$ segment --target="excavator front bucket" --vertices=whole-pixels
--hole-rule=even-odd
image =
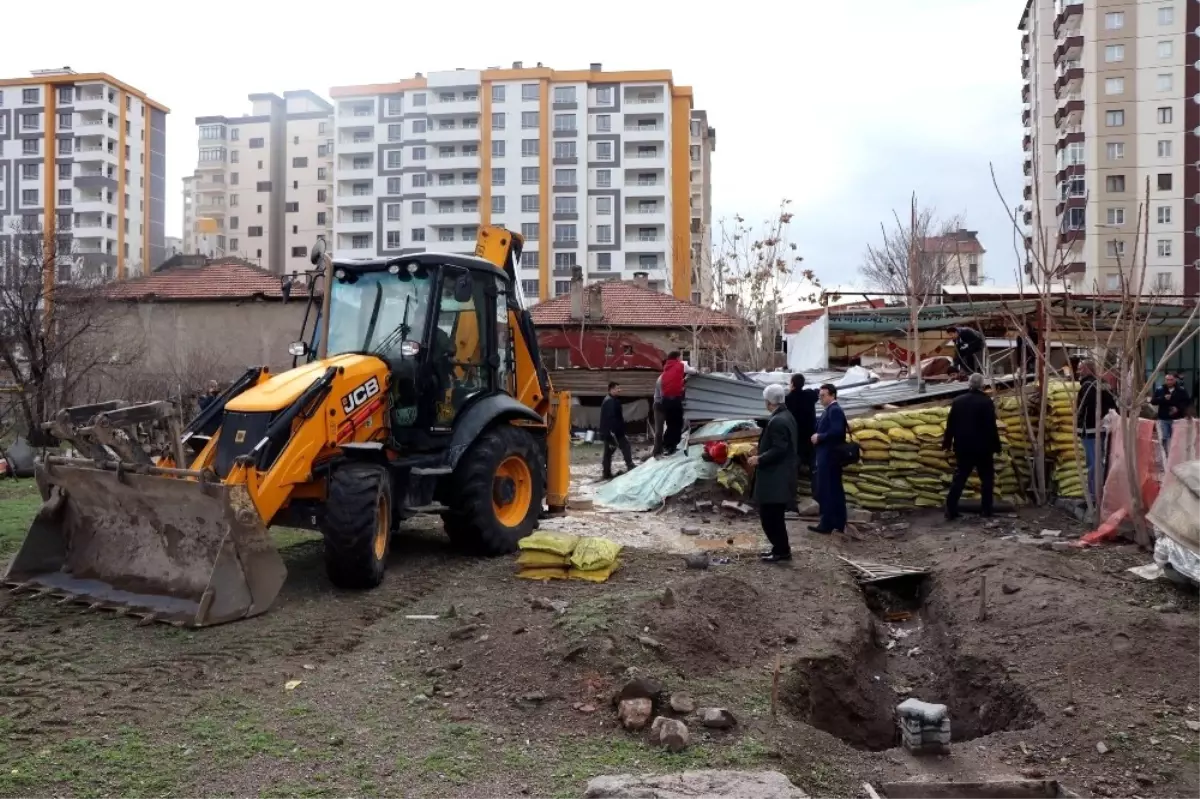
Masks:
[[[89,609],[107,609],[186,627],[208,626],[250,617],[267,611],[284,583],[287,571],[244,487],[206,480],[200,472],[52,457],[37,465],[36,478],[44,500],[22,545],[9,567],[4,582],[16,592],[27,590],[88,604]]]

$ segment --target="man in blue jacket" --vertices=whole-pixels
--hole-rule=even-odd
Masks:
[[[819,400],[825,409],[810,440],[816,448],[816,499],[820,507],[819,524],[808,527],[811,531],[822,534],[844,531],[848,515],[842,477],[841,449],[846,442],[847,424],[845,415],[837,402],[837,387],[831,384],[822,384],[819,391]]]

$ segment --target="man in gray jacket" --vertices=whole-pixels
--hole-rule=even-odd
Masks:
[[[762,528],[771,545],[771,551],[762,553],[761,558],[764,562],[776,563],[792,560],[786,525],[785,514],[789,504],[795,500],[797,488],[798,434],[796,422],[785,405],[786,389],[781,385],[771,385],[764,390],[764,398],[770,415],[760,437],[757,454],[749,459],[749,463],[754,469],[753,499],[758,503]]]

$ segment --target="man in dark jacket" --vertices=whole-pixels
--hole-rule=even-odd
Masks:
[[[220,393],[219,383],[215,380],[210,380],[207,386],[206,392],[198,398],[197,403],[200,411],[203,411],[219,397]]]
[[[973,471],[978,473],[981,484],[981,510],[983,516],[991,516],[993,508],[994,470],[993,455],[1001,453],[1001,442],[994,403],[983,391],[984,379],[980,373],[974,373],[969,376],[969,392],[955,399],[950,408],[943,440],[943,450],[955,452],[956,469],[946,500],[945,515],[948,521],[958,518],[958,503],[967,481]]]
[[[795,497],[797,476],[797,429],[795,421],[785,405],[785,391],[782,385],[770,385],[764,391],[764,399],[771,415],[760,437],[757,454],[749,459],[749,464],[755,468],[753,498],[758,504],[762,528],[771,546],[771,550],[760,555],[763,561],[772,563],[790,561],[791,555],[785,520],[786,510]]]
[[[675,453],[681,441],[684,418],[684,400],[686,371],[678,350],[667,353],[660,378],[661,386],[661,407],[664,418],[665,426],[663,437],[663,454],[669,456]]]
[[[816,428],[816,414],[815,407],[819,397],[819,390],[804,387],[805,383],[805,375],[797,373],[791,376],[791,388],[786,397],[786,407],[795,420],[799,438],[798,445],[799,467],[806,467],[811,471],[813,467],[814,448],[811,440]]]
[[[602,460],[602,478],[608,480],[613,478],[612,467],[613,453],[619,448],[623,456],[627,472],[634,468],[630,444],[626,436],[622,405],[619,399],[620,387],[615,381],[608,384],[608,394],[601,405],[600,418],[600,436],[604,444]]]
[[[982,371],[981,357],[986,343],[982,335],[969,327],[949,326],[946,330],[956,350],[956,354],[954,367],[959,375],[968,375]]]
[[[845,443],[848,428],[845,414],[837,403],[837,387],[827,383],[820,387],[819,400],[824,407],[824,411],[810,440],[816,449],[815,460],[816,499],[820,507],[820,518],[818,524],[809,526],[810,531],[826,534],[845,530],[848,518],[842,475],[841,449]]]
[[[1169,454],[1169,450],[1172,433],[1173,421],[1186,417],[1190,403],[1186,390],[1180,383],[1176,375],[1168,372],[1164,378],[1164,385],[1155,389],[1151,402],[1157,409],[1157,416],[1160,435],[1165,452]]]
[[[1076,418],[1076,431],[1080,438],[1085,457],[1087,477],[1087,490],[1093,498],[1098,496],[1097,471],[1103,481],[1104,470],[1103,465],[1106,449],[1104,445],[1105,437],[1102,429],[1103,421],[1109,412],[1116,409],[1116,401],[1108,387],[1095,376],[1095,364],[1091,361],[1082,361],[1079,367],[1080,385],[1077,399]],[[1097,399],[1099,399],[1099,413],[1097,413]],[[1100,444],[1098,451],[1097,444],[1098,440]]]

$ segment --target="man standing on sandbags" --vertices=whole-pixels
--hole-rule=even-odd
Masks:
[[[816,448],[816,499],[820,507],[820,518],[818,524],[808,526],[811,531],[822,534],[844,531],[848,520],[848,514],[842,477],[842,450],[845,444],[848,427],[844,412],[837,403],[837,387],[828,383],[820,386],[819,399],[824,411],[810,440]]]
[[[954,400],[949,411],[943,441],[943,450],[955,452],[956,470],[946,500],[945,518],[951,521],[959,517],[958,506],[961,495],[972,472],[978,472],[981,484],[981,511],[983,516],[990,517],[993,511],[994,471],[993,457],[1002,451],[995,407],[991,398],[983,392],[984,382],[983,374],[975,373],[969,376],[969,391]]]
[[[747,460],[754,469],[753,499],[758,503],[761,526],[771,546],[771,551],[762,553],[761,560],[772,563],[791,561],[791,553],[784,515],[796,496],[798,447],[797,442],[798,434],[795,420],[785,405],[785,388],[776,384],[766,387],[763,394],[770,416],[759,439],[758,454]]]

